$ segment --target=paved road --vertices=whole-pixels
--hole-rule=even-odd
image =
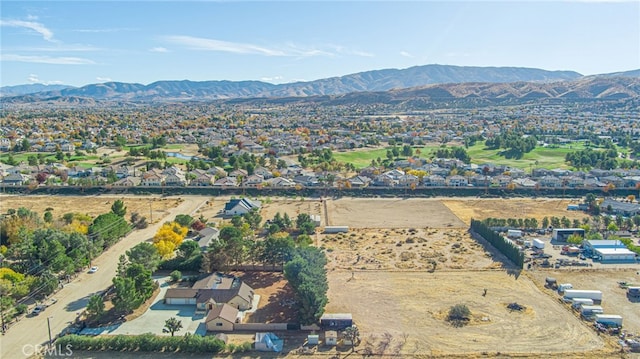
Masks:
[[[167,220],[171,220],[178,214],[192,214],[211,197],[201,196],[180,196],[184,201],[177,207],[169,210],[168,214],[163,219],[158,219],[146,229],[134,231],[93,261],[93,266],[99,266],[99,271],[93,274],[85,273],[80,274],[76,279],[53,296],[59,300],[38,316],[25,318],[11,327],[5,335],[0,338],[0,358],[24,358],[32,355],[34,345],[46,343],[48,339],[47,317],[49,317],[52,335],[59,333],[84,309],[90,296],[95,293],[103,291],[112,283],[112,279],[116,272],[118,257],[137,244],[151,239],[163,223]],[[87,197],[87,200],[99,200],[99,198]]]

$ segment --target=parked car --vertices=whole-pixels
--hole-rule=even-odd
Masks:
[[[42,305],[36,305],[32,311],[31,313],[33,316],[37,316],[38,315],[46,309],[46,306]]]
[[[89,273],[96,273],[98,271],[98,267],[96,266],[94,266],[90,268]]]

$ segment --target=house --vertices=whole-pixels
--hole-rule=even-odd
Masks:
[[[248,172],[246,170],[242,169],[238,169],[229,173],[228,177],[235,177],[233,178],[240,177],[245,178],[248,176]]]
[[[243,185],[246,187],[252,187],[254,188],[261,187],[264,181],[264,177],[260,175],[256,174],[252,174],[254,175],[250,175],[244,180]]]
[[[349,183],[350,183],[352,188],[362,188],[367,186],[371,181],[371,179],[367,177],[359,175],[353,177],[348,179]]]
[[[264,167],[259,166],[254,169],[254,174],[262,176],[265,180],[269,179],[274,177],[270,170]]]
[[[195,186],[209,186],[213,184],[215,179],[215,176],[211,174],[207,173],[201,173],[195,178],[191,181],[190,185]]]
[[[186,178],[184,174],[185,173],[179,172],[177,173],[172,173],[166,174],[164,182],[166,186],[186,186]]]
[[[317,177],[313,175],[301,175],[293,177],[293,181],[294,183],[299,184],[306,187],[310,187],[319,186],[319,181]]]
[[[404,187],[417,186],[419,185],[419,179],[417,176],[409,174],[405,174],[407,175],[400,176],[398,180],[399,185]]]
[[[550,187],[554,188],[561,187],[563,182],[558,177],[554,176],[545,176],[541,178],[540,178],[538,183],[543,187]]]
[[[198,232],[198,243],[201,250],[204,251],[208,248],[211,242],[218,240],[219,236],[219,230],[215,228],[210,227],[206,227]]]
[[[205,324],[208,331],[234,331],[234,324],[239,321],[238,316],[239,312],[238,309],[232,306],[225,303],[214,305],[209,312],[205,320]]]
[[[261,208],[261,202],[257,201],[253,201],[246,198],[240,199],[233,199],[226,203],[223,211],[224,215],[230,216],[237,215],[242,215],[248,213],[252,210]]]
[[[11,173],[4,177],[2,183],[5,185],[17,186],[21,186],[27,184],[30,180],[31,179],[29,175],[24,174],[20,173]]]
[[[132,187],[140,185],[141,181],[141,177],[127,177],[121,179],[117,181],[112,184],[113,186],[122,187]]]
[[[265,181],[265,185],[269,186],[270,187],[293,187],[296,185],[292,181],[286,178],[280,177],[274,177],[276,178],[272,178]]]
[[[468,185],[468,181],[465,177],[458,175],[452,175],[454,176],[449,176],[446,180],[446,184],[447,186],[456,187],[465,187]]]
[[[235,177],[224,177],[217,180],[213,183],[213,186],[218,187],[237,187],[238,185],[237,181]]]
[[[445,186],[446,184],[445,178],[439,175],[433,175],[433,174],[426,177],[424,177],[424,180],[425,186],[434,187],[438,187]]]
[[[601,203],[600,208],[610,213],[627,217],[632,217],[640,213],[640,204],[636,203],[630,203],[617,201],[609,198],[605,198],[603,202]]]
[[[213,309],[215,305],[225,303],[239,310],[247,310],[252,308],[254,299],[254,292],[251,287],[238,278],[216,274],[212,274],[194,283],[191,288],[171,288],[167,289],[164,299],[165,303],[169,305],[196,305],[196,310],[205,311]]]
[[[142,177],[140,185],[143,186],[160,186],[163,184],[164,180],[164,176],[160,173],[154,170],[152,170],[145,172],[142,176]]]

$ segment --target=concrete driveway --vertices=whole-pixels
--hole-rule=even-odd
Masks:
[[[160,283],[160,292],[148,310],[142,315],[134,320],[123,323],[115,329],[103,334],[110,334],[114,335],[121,334],[136,334],[151,333],[161,335],[171,335],[162,331],[166,320],[172,317],[174,317],[181,321],[183,328],[175,334],[182,335],[188,332],[194,334],[206,335],[205,314],[195,314],[195,305],[168,305],[164,303],[164,298],[166,291],[169,287],[169,277],[154,277],[154,280]]]

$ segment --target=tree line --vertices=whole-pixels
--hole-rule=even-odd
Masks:
[[[481,221],[471,219],[471,230],[481,236],[491,244],[495,248],[499,251],[515,264],[519,268],[523,268],[524,260],[524,255],[512,242],[508,241]]]

